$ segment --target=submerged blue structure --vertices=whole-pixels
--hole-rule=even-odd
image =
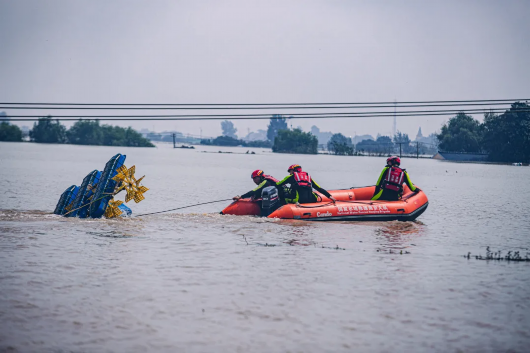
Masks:
[[[113,178],[117,175],[117,171],[124,163],[126,157],[125,155],[117,154],[110,159],[106,164],[94,195],[94,199],[90,206],[90,214],[92,218],[100,218],[104,215],[109,202],[113,196],[113,192],[116,187],[117,183]]]
[[[139,184],[143,177],[137,180],[134,177],[135,166],[127,169],[124,164],[126,156],[121,154],[116,154],[107,162],[103,171],[94,170],[87,175],[83,180],[80,186],[73,185],[69,187],[62,193],[53,214],[61,215],[68,217],[91,218],[100,218],[105,215],[108,219],[114,217],[121,215],[132,215],[132,210],[120,201],[114,201],[112,198],[122,190],[127,190],[126,203],[132,199],[138,202],[144,199],[143,193],[149,189]]]

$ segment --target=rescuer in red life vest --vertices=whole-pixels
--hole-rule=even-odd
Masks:
[[[406,183],[412,192],[420,192],[419,188],[415,187],[405,169],[400,169],[400,158],[396,156],[392,156],[387,159],[387,165],[380,174],[372,200],[399,201],[403,193],[403,183]]]
[[[291,192],[288,196],[284,194],[283,188],[279,187],[278,190],[281,198],[285,200],[288,203],[311,203],[318,202],[318,197],[311,189],[315,189],[330,199],[335,203],[336,201],[329,192],[319,186],[311,177],[308,173],[302,171],[301,166],[295,164],[290,166],[288,169],[289,175],[282,180],[276,183],[277,186],[283,186],[286,184],[291,184]]]
[[[262,190],[266,187],[271,186],[276,186],[278,180],[271,176],[267,175],[266,176],[262,170],[256,170],[250,175],[256,185],[258,185],[256,188],[240,196],[232,197],[236,201],[242,198],[246,198],[251,197],[257,199],[261,197]]]

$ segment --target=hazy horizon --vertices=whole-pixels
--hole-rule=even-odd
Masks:
[[[233,1],[215,2],[158,1],[72,2],[50,1],[28,2],[0,1],[0,43],[3,53],[0,68],[0,102],[147,103],[231,103],[352,102],[498,99],[529,98],[530,22],[526,19],[530,10],[530,1],[504,1],[407,1],[399,3],[387,1],[303,1],[280,2]],[[295,119],[290,122],[308,132],[313,124],[323,131],[340,132],[348,136],[371,134],[391,135],[393,118],[363,119]],[[220,121],[120,122],[111,121],[106,123],[158,131],[173,130],[196,135],[215,136],[221,134]],[[398,117],[397,129],[414,138],[420,125],[424,136],[436,131],[451,117]],[[268,120],[255,121],[233,121],[240,137],[267,126]],[[66,112],[28,110],[25,114],[60,115]],[[10,116],[23,112],[0,108]],[[20,122],[20,126],[32,126],[33,122]]]

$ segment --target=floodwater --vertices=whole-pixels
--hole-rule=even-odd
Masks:
[[[143,184],[150,188],[141,204],[129,204],[135,214],[159,211],[187,205],[229,198],[253,188],[250,172],[258,167],[280,179],[290,164],[299,163],[327,190],[374,184],[385,162],[384,158],[274,154],[266,150],[235,148],[199,147],[195,150],[175,149],[163,144],[154,149],[12,143],[0,144],[0,351],[39,352],[179,352],[345,352],[528,352],[530,345],[530,262],[478,261],[472,255],[485,255],[487,245],[493,251],[530,253],[530,167],[450,163],[425,159],[403,159],[413,182],[425,191],[431,204],[416,222],[360,223],[283,221],[218,214],[228,201],[144,217],[112,220],[67,219],[51,214],[64,188],[79,183],[89,171],[103,168],[109,158],[119,152],[127,155],[126,166],[136,165],[136,176],[146,175]]]

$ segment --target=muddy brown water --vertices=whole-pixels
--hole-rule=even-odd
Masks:
[[[136,176],[147,175],[143,183],[150,188],[141,204],[129,204],[135,215],[231,197],[253,188],[250,171],[260,168],[280,179],[290,164],[299,163],[326,189],[373,185],[384,165],[385,158],[287,155],[275,154],[263,149],[200,147],[194,150],[172,149],[170,145],[158,145],[156,149],[4,143],[0,143],[0,351],[41,352],[187,351],[192,352],[251,351],[265,352],[412,351],[456,352],[461,351],[527,351],[530,344],[530,263],[468,260],[462,256],[468,253],[486,255],[486,246],[495,251],[519,251],[523,256],[530,252],[530,168],[479,164],[460,164],[421,159],[402,160],[413,181],[426,192],[430,202],[427,211],[414,222],[375,222],[359,223],[286,221],[218,215],[227,202],[145,217],[110,220],[67,219],[51,214],[62,191],[68,186],[79,183],[88,172],[101,168],[114,153],[127,154],[126,166],[136,165]]]

